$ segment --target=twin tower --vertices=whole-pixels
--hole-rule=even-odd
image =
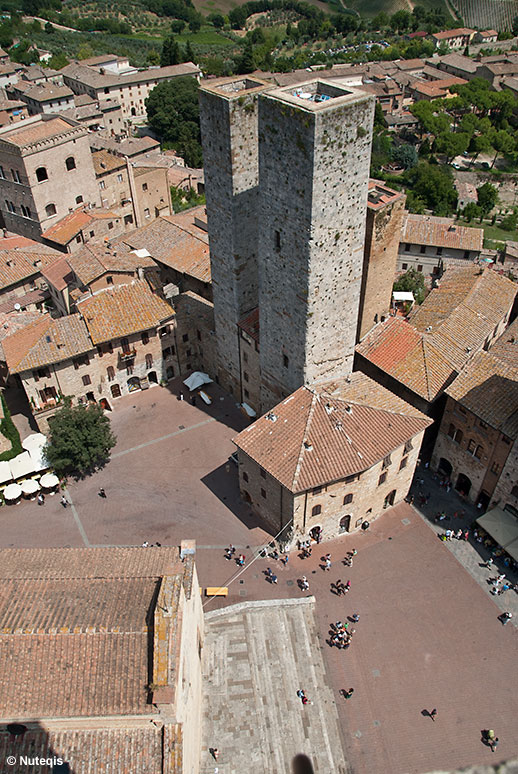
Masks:
[[[352,371],[361,296],[374,98],[358,90],[315,79],[290,87],[277,88],[252,76],[215,82],[199,89],[209,238],[218,358],[218,381],[240,401],[248,403],[258,413],[263,413],[301,386],[344,378]],[[243,353],[243,332],[250,338],[242,321],[255,318],[259,325],[254,347]]]

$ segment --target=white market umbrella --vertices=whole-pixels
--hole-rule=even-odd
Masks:
[[[23,494],[32,495],[39,491],[40,487],[39,483],[33,479],[28,479],[21,482],[20,485]]]
[[[26,450],[9,461],[9,463],[13,479],[22,478],[20,477],[26,476],[35,472],[35,468],[34,463],[30,455]]]
[[[33,433],[25,438],[22,442],[22,447],[29,452],[34,449],[39,449],[43,447],[47,442],[47,438],[44,434],[40,433]]]
[[[47,488],[52,488],[59,485],[59,480],[57,476],[52,473],[45,473],[40,479],[40,483],[42,487]]]
[[[205,373],[199,371],[195,371],[188,377],[183,381],[190,391],[197,389],[205,384],[212,383],[213,380]]]
[[[0,484],[2,484],[12,480],[12,475],[10,467],[8,461],[0,461]]]
[[[15,483],[10,484],[4,489],[3,494],[5,500],[15,500],[22,496],[22,491],[21,486]]]

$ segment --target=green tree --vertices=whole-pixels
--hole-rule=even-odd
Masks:
[[[97,468],[104,466],[109,459],[110,451],[115,445],[116,439],[111,431],[109,419],[98,404],[71,406],[71,399],[67,399],[64,407],[57,411],[54,417],[49,420],[50,436],[44,452],[49,465],[60,475],[73,474],[83,476],[91,473]]]
[[[146,60],[147,64],[151,66],[155,66],[160,65],[161,57],[160,53],[156,49],[152,49],[147,55]]]
[[[169,36],[164,40],[162,48],[160,62],[161,66],[178,65],[181,61],[181,55],[179,46],[173,36]]]
[[[474,218],[481,217],[483,214],[481,207],[473,202],[469,202],[464,208],[462,212],[463,217],[468,221],[466,222],[471,222]]]
[[[79,46],[77,53],[77,59],[82,60],[90,58],[94,55],[94,51],[91,45],[87,43],[84,43]]]
[[[389,18],[388,14],[382,11],[375,16],[370,23],[371,29],[378,30],[388,26],[390,22],[390,18]]]
[[[498,189],[487,181],[477,189],[478,204],[484,215],[488,215],[490,211],[494,208],[498,200]]]
[[[181,19],[174,19],[171,23],[171,31],[175,34],[179,34],[182,32],[186,25],[185,21]]]
[[[242,74],[252,73],[255,69],[255,65],[253,53],[252,41],[248,38],[245,44],[242,55],[237,62],[237,73]]]
[[[201,19],[197,17],[194,17],[190,19],[189,24],[189,28],[192,33],[197,33],[201,29],[202,23]]]
[[[44,66],[55,70],[59,70],[69,64],[69,61],[63,52],[58,53],[60,54],[54,54],[48,62]]]
[[[412,15],[408,11],[404,10],[400,10],[393,14],[390,18],[390,24],[391,28],[395,31],[404,31],[408,30],[411,26],[412,22]]]
[[[381,104],[377,100],[375,105],[374,122],[374,131],[377,132],[387,127],[387,123],[385,118]]]
[[[225,24],[225,19],[223,15],[218,13],[211,13],[208,17],[208,21],[217,29],[222,29]]]
[[[417,304],[421,304],[425,297],[425,286],[424,275],[412,268],[410,269],[395,282],[393,288],[394,291],[408,291],[414,293],[414,298]]]
[[[393,146],[392,151],[392,160],[401,166],[406,169],[410,169],[418,163],[418,155],[414,146],[409,144],[404,144],[402,145]]]
[[[404,174],[402,181],[412,194],[425,204],[427,208],[432,210],[436,216],[447,216],[456,209],[457,199],[457,193],[454,186],[451,168],[429,163],[421,160],[418,165]],[[411,198],[408,196],[408,206],[411,206]]]
[[[438,153],[443,153],[446,157],[447,162],[451,161],[456,156],[462,154],[468,149],[470,137],[467,133],[453,132],[441,132],[436,138],[435,146]]]
[[[183,156],[188,166],[197,168],[201,166],[202,156],[200,131],[198,97],[198,85],[196,79],[188,76],[160,83],[151,91],[145,102],[149,124],[157,133],[163,142],[172,147]]]
[[[190,41],[187,41],[186,47],[185,50],[185,61],[187,62],[191,62],[196,63],[196,60],[194,52],[191,45]]]

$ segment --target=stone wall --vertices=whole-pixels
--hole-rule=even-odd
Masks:
[[[240,361],[241,389],[241,402],[245,402],[250,406],[259,414],[261,406],[260,387],[261,383],[260,370],[260,361],[259,344],[251,337],[244,332],[240,330],[239,335]]]
[[[200,116],[204,158],[206,203],[211,261],[212,282],[215,311],[215,326],[218,345],[218,371],[220,384],[238,399],[240,398],[240,361],[237,323],[242,316],[257,305],[257,233],[259,224],[257,208],[258,184],[257,95],[266,86],[261,82],[245,78],[227,81],[220,86],[200,88]]]
[[[175,320],[176,326],[176,352],[167,361],[167,366],[175,369],[173,376],[186,374],[194,370],[201,370],[207,372],[213,379],[216,375],[217,367],[216,339],[214,332],[214,308],[212,303],[192,292],[187,292],[181,294],[173,299],[173,304],[176,314]]]
[[[357,339],[362,339],[374,325],[388,315],[391,308],[393,284],[395,280],[400,236],[405,204],[405,196],[390,202],[380,208],[367,207],[365,246]]]
[[[285,102],[286,88],[260,96],[259,121],[260,230],[259,251],[262,399],[262,411],[268,409],[302,385],[345,376],[351,372],[356,332],[362,268],[374,98],[361,93],[345,102],[338,97],[314,108],[300,100]]]
[[[303,539],[309,535],[311,529],[321,526],[324,540],[329,540],[341,535],[359,530],[363,521],[373,521],[383,513],[384,509],[403,500],[408,493],[419,456],[423,432],[411,439],[412,448],[401,446],[393,452],[387,465],[382,461],[358,475],[295,496],[239,449],[239,479],[241,496],[265,522],[274,535],[293,522],[293,531],[288,527],[283,534],[292,534],[293,540]],[[344,503],[344,498],[351,495],[353,500]],[[393,492],[393,498],[386,504],[386,498]],[[313,512],[316,506],[320,506],[320,513]],[[380,476],[385,476],[385,480],[380,481]]]
[[[473,413],[465,409],[448,396],[443,417],[432,457],[431,465],[434,470],[441,468],[446,472],[443,460],[449,462],[452,467],[450,478],[454,487],[464,492],[470,502],[477,502],[481,494],[483,505],[487,506],[494,491],[512,446],[499,431],[485,424]],[[459,475],[467,477],[472,484],[468,492],[465,484],[459,483]]]
[[[491,504],[491,508],[497,505],[503,508],[508,504],[518,511],[518,440],[516,440],[510,451],[494,491]]]

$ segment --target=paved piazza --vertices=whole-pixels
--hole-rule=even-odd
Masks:
[[[233,449],[231,439],[246,423],[231,399],[211,386],[215,400],[209,408],[181,402],[168,389],[156,388],[120,399],[111,417],[119,442],[107,467],[85,481],[70,482],[68,492],[75,508],[63,509],[56,496],[40,507],[34,502],[0,508],[0,544],[4,547],[110,545],[138,545],[145,541],[177,545],[181,539],[195,538],[198,546],[197,562],[201,585],[229,585],[229,598],[204,601],[206,612],[248,601],[303,597],[295,581],[305,573],[315,600],[316,637],[301,629],[300,654],[308,647],[318,649],[327,673],[322,680],[322,696],[302,665],[279,684],[271,684],[261,705],[269,723],[275,723],[279,745],[293,739],[289,722],[279,730],[279,709],[292,702],[290,712],[300,713],[296,689],[305,688],[316,706],[303,708],[320,713],[332,691],[349,771],[360,774],[414,774],[518,758],[516,723],[518,712],[517,627],[501,625],[497,618],[502,609],[512,609],[518,620],[517,595],[495,599],[488,592],[488,571],[480,567],[487,555],[477,543],[440,542],[436,528],[406,503],[387,511],[367,532],[344,538],[313,551],[312,559],[303,560],[292,552],[287,568],[256,555],[268,537],[238,498],[236,467],[227,460]],[[361,615],[349,650],[340,651],[327,645],[329,623],[353,614]],[[247,564],[243,572],[224,558],[222,548],[231,541],[246,554]],[[220,749],[219,774],[229,774],[234,770],[223,735],[211,743]],[[481,743],[481,729],[494,728],[501,742],[495,755]],[[439,488],[426,472],[425,491],[432,491],[431,508],[443,508]],[[351,591],[343,598],[333,594],[329,585],[337,579],[351,580]],[[245,769],[252,774],[265,774],[256,752]],[[358,550],[352,569],[344,566],[340,560],[351,547]],[[329,549],[333,562],[331,572],[322,571],[319,557]],[[215,764],[204,750],[201,771],[213,773]],[[278,576],[278,585],[267,584],[264,572],[271,565]],[[462,505],[453,491],[448,498],[450,514]],[[421,712],[436,707],[438,712],[435,723]],[[352,699],[344,700],[339,690],[354,687]],[[107,491],[106,501],[96,495],[101,485]],[[250,732],[249,717],[242,725]],[[322,747],[320,738],[313,751]]]

